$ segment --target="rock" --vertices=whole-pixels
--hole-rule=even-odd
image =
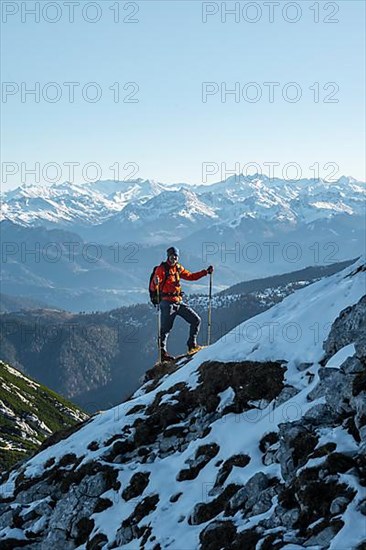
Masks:
[[[265,453],[271,446],[279,441],[279,436],[277,432],[270,432],[266,434],[265,434],[260,441],[259,446],[260,452]]]
[[[233,522],[229,521],[214,521],[207,526],[200,534],[199,538],[201,545],[199,550],[220,550],[224,547],[233,542],[236,535],[236,528]]]
[[[276,495],[276,491],[274,487],[270,487],[261,492],[258,499],[257,497],[249,498],[246,503],[245,508],[245,517],[249,517],[258,515],[263,513],[269,510],[272,506],[273,497]]]
[[[346,509],[348,505],[349,501],[347,498],[343,497],[338,497],[332,501],[330,508],[330,511],[331,515],[335,515],[342,514]]]
[[[235,514],[236,511],[240,509],[247,512],[251,510],[256,504],[258,509],[262,509],[263,508],[268,509],[267,505],[269,496],[264,491],[269,485],[269,480],[265,474],[261,472],[259,472],[249,479],[245,486],[240,489],[229,501],[229,505],[230,515]]]
[[[240,485],[230,484],[215,498],[208,502],[202,502],[195,505],[193,511],[189,520],[189,523],[193,525],[197,525],[208,521],[212,519],[220,513],[226,509],[228,502],[235,493],[240,489]]]
[[[287,401],[291,400],[293,397],[299,393],[299,390],[295,388],[292,386],[285,386],[279,394],[275,399],[276,407],[280,406],[282,404]]]
[[[358,509],[361,513],[362,514],[366,516],[366,499],[365,499],[359,503],[358,508]]]
[[[281,520],[281,525],[282,525],[288,529],[292,529],[298,520],[300,516],[300,512],[299,509],[295,508],[290,510],[286,510],[282,508],[282,514],[277,513],[279,516]]]
[[[195,457],[192,459],[185,460],[188,465],[189,463],[189,468],[181,470],[176,477],[177,481],[191,480],[196,478],[201,470],[207,465],[209,461],[217,455],[220,449],[216,442],[211,444],[203,445],[196,450]]]
[[[323,456],[327,456],[335,450],[337,446],[334,442],[330,442],[316,448],[311,455],[311,458],[318,458]]]
[[[107,536],[101,533],[99,534],[98,532],[98,534],[94,536],[91,540],[87,542],[86,546],[86,550],[101,550],[105,545],[108,541]]]
[[[322,523],[316,525],[313,530],[309,532],[309,526],[315,522],[331,516],[330,512],[330,508],[334,500],[340,497],[344,497],[349,503],[355,495],[355,491],[344,483],[339,483],[339,475],[328,476],[323,480],[318,478],[319,468],[309,468],[302,471],[287,488],[288,492],[292,493],[297,506],[300,511],[300,515],[296,525],[299,530],[299,535],[308,537],[316,534],[325,527]],[[325,526],[330,525],[328,519]],[[319,543],[313,542],[314,545]]]
[[[356,374],[365,372],[365,368],[363,364],[360,360],[360,359],[354,356],[346,359],[342,364],[340,368],[341,372],[345,373],[346,374]]]
[[[170,502],[174,503],[178,501],[180,497],[183,493],[181,492],[177,493],[176,493],[170,497]]]
[[[64,550],[75,550],[76,547],[74,542],[69,539],[69,535],[61,529],[57,529],[50,531],[47,535],[42,541],[40,546],[40,550],[46,550],[62,548]]]
[[[164,458],[175,452],[175,451],[179,446],[180,438],[176,437],[177,436],[174,436],[170,437],[163,437],[159,442],[159,454],[161,458]]]
[[[338,521],[338,522],[328,526],[324,528],[320,531],[307,539],[304,543],[304,547],[320,546],[322,548],[328,548],[331,541],[343,525],[343,521]]]
[[[356,396],[360,393],[366,391],[366,367],[363,372],[357,373],[357,374],[354,379],[353,384],[353,395]]]
[[[230,387],[235,391],[235,397],[233,403],[229,405],[224,409],[223,413],[233,412],[238,414],[251,408],[248,402],[252,401],[265,400],[269,402],[276,398],[280,393],[283,387],[284,369],[281,362],[252,362],[248,361],[223,363],[214,361],[209,361],[202,364],[199,368],[199,385],[197,389],[200,401],[205,407],[208,412],[216,411],[220,400],[218,395]]]
[[[99,498],[96,503],[94,508],[93,513],[100,513],[109,508],[113,506],[113,502],[110,499],[106,498]]]
[[[248,530],[242,531],[238,533],[235,539],[230,547],[230,550],[254,550],[258,549],[257,544],[261,536],[257,532],[255,528]]]
[[[276,432],[269,432],[263,436],[259,444],[259,449],[264,455],[262,459],[263,464],[268,465],[274,463],[279,462],[279,458],[278,454],[279,448],[279,434]]]
[[[366,486],[366,442],[362,442],[360,446],[358,455],[355,457],[355,461],[357,470],[357,474],[359,479],[359,483],[363,486]]]
[[[4,512],[0,515],[0,529],[3,529],[9,526],[12,526],[13,524],[13,511],[11,510]]]
[[[340,369],[326,368],[320,368],[319,373],[320,383],[309,393],[308,398],[311,400],[316,399],[320,397],[325,396],[326,403],[330,409],[338,415],[342,415],[352,412],[352,408],[350,405],[350,400],[352,397],[353,384],[355,375],[351,374],[344,374]]]
[[[238,455],[234,455],[224,462],[219,471],[217,475],[215,483],[215,487],[223,485],[226,480],[230,474],[234,466],[244,468],[250,461],[250,457],[244,454],[240,454]]]
[[[308,362],[305,362],[301,363],[296,366],[297,370],[301,372],[306,370],[312,367],[313,365],[313,364]]]
[[[94,520],[86,517],[82,517],[76,524],[75,526],[77,531],[77,533],[75,537],[75,542],[76,546],[79,546],[85,543],[88,539],[88,538],[94,527]]]
[[[358,340],[360,335],[366,333],[366,296],[363,296],[358,303],[342,310],[338,317],[334,322],[327,338],[323,345],[323,348],[325,352],[325,359],[327,360],[345,346]]]
[[[311,432],[311,427],[306,426],[302,421],[296,421],[296,422],[280,424],[280,447],[279,452],[281,468],[281,472],[284,479],[287,480],[294,476],[298,468],[306,463],[310,455],[314,450],[318,441],[318,436]]]
[[[138,534],[135,527],[127,525],[122,527],[117,531],[115,542],[119,545],[123,545],[127,544],[133,540]]]
[[[95,451],[99,449],[99,443],[97,441],[93,441],[89,443],[87,447],[88,450]]]
[[[20,489],[18,493],[17,491],[16,498],[17,502],[24,504],[29,504],[35,501],[41,500],[47,498],[50,494],[51,490],[49,485],[46,480],[44,480],[37,482],[36,480],[32,486],[26,486],[23,490],[21,489],[22,485],[20,485]],[[61,491],[59,487],[55,490],[51,491],[56,498],[61,498]]]
[[[356,454],[351,452],[348,454],[336,452],[331,452],[333,453],[328,454],[325,462],[322,468],[326,470],[328,474],[332,475],[341,473],[345,473],[354,468],[356,464],[353,455]]]
[[[359,334],[356,340],[355,345],[356,357],[360,359],[363,363],[365,362],[366,354],[366,333],[364,332]]]
[[[171,426],[166,429],[164,433],[164,437],[169,438],[176,436],[181,438],[185,436],[188,432],[189,430],[190,429],[184,426]]]
[[[272,464],[275,463],[280,463],[280,452],[279,448],[280,446],[279,442],[270,447],[266,452],[262,459],[263,464],[267,466]]]
[[[125,501],[135,498],[141,495],[147,486],[149,482],[150,472],[139,472],[134,474],[131,479],[129,484],[122,492],[122,496]]]
[[[302,419],[313,426],[333,426],[337,419],[337,415],[333,409],[326,404],[316,404],[310,409],[306,413]]]
[[[139,528],[138,525],[141,521],[144,518],[154,511],[159,501],[159,496],[157,494],[146,497],[136,505],[135,509],[131,515],[123,521],[121,526],[117,532],[115,541],[117,545],[122,545],[127,544],[136,538],[140,538],[148,528],[146,526]]]

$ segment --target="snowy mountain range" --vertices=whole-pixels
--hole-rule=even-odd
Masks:
[[[365,184],[350,177],[342,177],[333,184],[322,180],[301,180],[293,182],[254,175],[246,177],[232,176],[225,180],[210,185],[164,184],[148,180],[102,181],[80,185],[66,183],[47,186],[24,185],[3,195],[1,208],[3,251],[2,291],[12,296],[21,295],[74,311],[112,308],[147,301],[146,283],[153,266],[165,259],[167,246],[174,244],[180,247],[182,264],[192,271],[198,271],[213,263],[215,267],[216,291],[241,281],[279,274],[313,265],[325,265],[358,257],[365,252]],[[206,287],[205,280],[189,284],[192,292],[202,292]],[[25,252],[37,248],[40,252],[37,258]],[[70,242],[74,247],[70,258]]]
[[[366,514],[366,397],[365,376],[366,262],[362,259],[341,272],[296,291],[277,305],[240,325],[208,348],[168,369],[162,368],[129,399],[117,407],[97,414],[70,436],[50,446],[2,477],[0,484],[0,541],[4,548],[62,549],[187,550],[364,550],[366,542],[365,520]]]
[[[291,223],[307,223],[341,214],[359,216],[364,214],[366,184],[349,177],[341,177],[338,181],[330,183],[323,180],[304,179],[292,183],[286,180],[272,179],[262,175],[244,176],[233,175],[226,180],[209,185],[166,184],[140,179],[125,181],[100,181],[81,185],[65,183],[48,186],[36,185],[23,185],[14,190],[4,193],[2,197],[1,218],[27,226],[42,225],[47,228],[65,228],[78,232],[84,237],[94,237],[98,242],[111,243],[124,231],[132,231],[132,240],[136,240],[134,236],[135,232],[140,242],[165,243],[169,232],[176,231],[182,238],[200,228],[222,223],[234,227],[240,224],[242,218]]]

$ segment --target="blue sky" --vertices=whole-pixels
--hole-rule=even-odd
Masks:
[[[269,22],[269,7],[262,2],[239,2],[238,23],[231,14],[222,22],[221,2],[167,1],[118,2],[120,22],[114,23],[117,1],[85,2],[81,0],[74,8],[74,23],[69,22],[69,8],[62,2],[42,13],[45,2],[2,2],[2,135],[3,191],[24,182],[34,183],[34,175],[25,173],[39,163],[40,182],[69,179],[68,163],[76,162],[74,181],[81,182],[99,175],[104,179],[113,179],[112,165],[119,164],[121,180],[132,170],[123,168],[126,163],[134,163],[136,177],[150,178],[165,182],[185,181],[195,183],[202,182],[202,163],[211,163],[212,176],[205,178],[208,183],[219,180],[236,166],[245,171],[250,163],[256,163],[262,172],[269,173],[265,163],[276,162],[275,176],[283,177],[290,162],[299,165],[303,177],[312,177],[315,163],[319,163],[319,176],[325,177],[333,172],[333,163],[337,164],[336,177],[345,174],[364,180],[365,60],[365,5],[363,1],[317,2],[281,2],[274,9],[274,22]],[[21,102],[21,90],[35,88],[37,81],[41,94],[38,103],[30,94]],[[83,99],[82,88],[92,96],[97,89],[103,94],[95,104]],[[209,81],[215,93],[202,102],[202,86]],[[40,23],[24,12],[24,3],[27,9],[40,9]],[[76,82],[74,103],[69,102],[69,88],[64,82]],[[115,103],[113,90],[108,89],[117,82],[120,89],[120,101]],[[221,97],[226,88],[239,90],[240,96],[227,95],[224,102]],[[138,87],[138,92],[132,98],[139,102],[126,103],[121,100]],[[276,82],[274,101],[270,103],[268,82]],[[286,90],[290,99],[301,90],[301,99],[294,103],[282,97]],[[58,91],[62,95],[57,103],[48,101]],[[99,172],[92,167],[81,172],[90,163],[99,164]],[[99,21],[93,23],[83,20],[83,11],[89,21],[98,15]],[[254,92],[262,95],[258,102],[251,102]],[[203,20],[204,10],[217,12]],[[315,90],[319,85],[319,102],[314,101]],[[319,11],[319,23],[314,23],[316,7]],[[227,9],[233,8],[236,2],[225,2]],[[123,18],[136,19],[135,23],[123,22]],[[292,23],[285,20],[297,17],[299,21]],[[326,24],[326,18],[340,21]],[[124,91],[123,85],[135,82]],[[285,87],[294,81],[297,87]],[[293,176],[296,170],[290,169],[288,175]],[[324,102],[328,98],[339,102]]]

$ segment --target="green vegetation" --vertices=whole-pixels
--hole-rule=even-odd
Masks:
[[[19,375],[15,374],[10,366],[0,360],[0,471],[9,469],[17,462],[27,457],[36,451],[40,444],[51,434],[45,429],[44,425],[53,433],[72,426],[85,419],[87,415],[79,408],[53,391],[15,370]]]

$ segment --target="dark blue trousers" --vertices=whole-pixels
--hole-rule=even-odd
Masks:
[[[191,308],[182,302],[180,303],[172,303],[166,300],[162,300],[160,304],[161,312],[161,348],[165,351],[168,336],[173,326],[174,320],[177,315],[181,317],[190,324],[189,338],[186,345],[190,348],[197,345],[197,336],[199,331],[201,320],[200,316]]]

